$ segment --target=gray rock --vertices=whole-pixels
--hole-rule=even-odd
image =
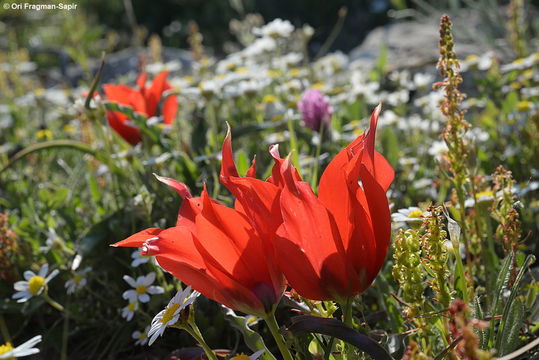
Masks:
[[[388,49],[388,66],[390,70],[409,68],[418,68],[437,62],[439,55],[438,48],[439,22],[437,18],[409,21],[395,22],[386,26],[377,28],[370,32],[363,43],[349,53],[351,61],[358,61],[367,65],[374,65],[379,54],[381,45],[385,44]],[[454,32],[456,44],[456,52],[459,59],[463,59],[469,54],[482,54],[491,48],[478,34],[475,29],[480,26],[480,21],[477,16],[469,15],[465,19],[457,18],[453,28],[467,30]],[[465,20],[464,28],[460,25]]]

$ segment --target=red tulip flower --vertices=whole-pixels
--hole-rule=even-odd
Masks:
[[[280,196],[280,205],[283,223],[278,229],[274,247],[280,252],[276,258],[280,267],[291,286],[301,295],[307,298],[317,300],[333,300],[341,302],[362,292],[368,288],[382,267],[390,243],[391,221],[386,192],[394,177],[394,171],[385,158],[374,150],[376,124],[380,110],[379,105],[372,114],[370,128],[367,134],[361,135],[338,154],[329,164],[321,177],[317,197],[308,184],[295,178],[293,168],[287,158],[284,162],[281,171],[285,184]]]
[[[252,212],[237,204],[236,209],[231,209],[211,199],[205,188],[201,197],[193,197],[185,185],[169,178],[158,177],[158,179],[172,187],[183,199],[176,226],[164,230],[156,228],[146,229],[112,246],[142,247],[142,255],[155,256],[159,265],[183,282],[207,297],[236,310],[263,317],[272,312],[279,301],[285,288],[285,283],[283,275],[274,263],[274,259],[268,251],[267,229],[248,217]],[[270,197],[278,195],[277,187],[268,182],[268,190],[258,198],[247,199],[242,197],[243,203],[254,209],[263,209],[272,206],[278,202]],[[265,182],[252,178],[241,178],[229,168],[223,172],[232,171],[228,180],[236,182],[238,191],[247,191],[241,186],[251,186],[257,189],[266,187]],[[231,165],[235,168],[232,158],[224,157],[223,162],[224,168]],[[223,147],[223,152],[231,151],[229,135]]]
[[[106,99],[113,102],[132,107],[135,112],[144,114],[149,118],[157,115],[159,105],[165,91],[171,89],[170,85],[166,80],[167,72],[162,72],[155,77],[150,87],[146,88],[146,74],[140,75],[136,82],[139,89],[132,88],[125,85],[119,85],[107,84],[103,86]],[[141,141],[141,134],[137,127],[130,124],[127,116],[121,113],[114,111],[107,111],[107,118],[110,125],[118,134],[133,146]],[[178,102],[176,96],[169,96],[162,103],[161,113],[165,124],[172,124],[178,109]]]

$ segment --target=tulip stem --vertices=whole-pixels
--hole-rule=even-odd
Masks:
[[[208,346],[196,324],[191,323],[186,326],[181,327],[188,332],[203,349],[208,359],[213,360],[218,360],[215,354],[212,349]]]
[[[294,360],[289,350],[286,345],[283,337],[279,331],[279,327],[276,320],[274,312],[268,314],[264,319],[270,330],[284,359],[285,360]]]
[[[341,307],[343,313],[344,323],[349,326],[353,329],[353,312],[352,299],[350,296],[346,301]],[[346,359],[354,359],[354,351],[352,346],[348,343],[345,342],[343,343],[345,351]]]

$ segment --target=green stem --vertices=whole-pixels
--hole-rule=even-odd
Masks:
[[[292,161],[292,163],[296,168],[301,177],[301,169],[299,161],[299,156],[297,140],[294,127],[293,121],[290,117],[290,119],[288,119],[288,126],[290,142],[290,149]]]
[[[62,337],[61,360],[67,360],[68,358],[67,353],[68,347],[69,325],[69,312],[67,311],[65,312],[64,313],[64,320],[62,336]],[[70,303],[70,297],[68,297],[66,307],[69,307]]]
[[[203,349],[208,359],[213,360],[218,360],[215,354],[212,349],[208,346],[196,324],[192,323],[181,327],[183,329],[187,331],[197,342]]]
[[[353,315],[352,317],[353,310],[352,303],[352,299],[353,298],[349,297],[344,305],[341,305],[342,310],[344,319],[344,323],[352,328],[353,328]],[[354,351],[353,347],[349,344],[343,341],[343,346],[345,350],[345,355],[344,359],[354,359]]]
[[[286,345],[283,337],[279,331],[279,327],[276,320],[274,312],[268,314],[264,319],[273,336],[282,355],[284,360],[294,360],[289,350]]]
[[[319,158],[320,156],[323,139],[324,133],[324,129],[325,127],[323,123],[321,123],[319,133],[319,139],[318,143],[316,147],[315,156],[313,166],[312,176],[311,181],[311,188],[315,191],[318,182]]]
[[[50,297],[46,291],[41,295],[52,307],[53,307],[59,311],[62,312],[66,311],[65,310],[65,308],[60,304],[51,298]]]
[[[4,339],[4,343],[10,342],[11,343],[12,342],[11,337],[4,318],[3,314],[0,314],[0,330]]]

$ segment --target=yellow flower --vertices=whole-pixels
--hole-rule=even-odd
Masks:
[[[51,130],[47,129],[41,129],[37,131],[36,136],[38,140],[48,140],[52,139],[53,135]]]
[[[517,105],[517,110],[520,112],[525,112],[531,110],[532,107],[530,103],[529,102],[524,100],[525,101],[520,101]]]

